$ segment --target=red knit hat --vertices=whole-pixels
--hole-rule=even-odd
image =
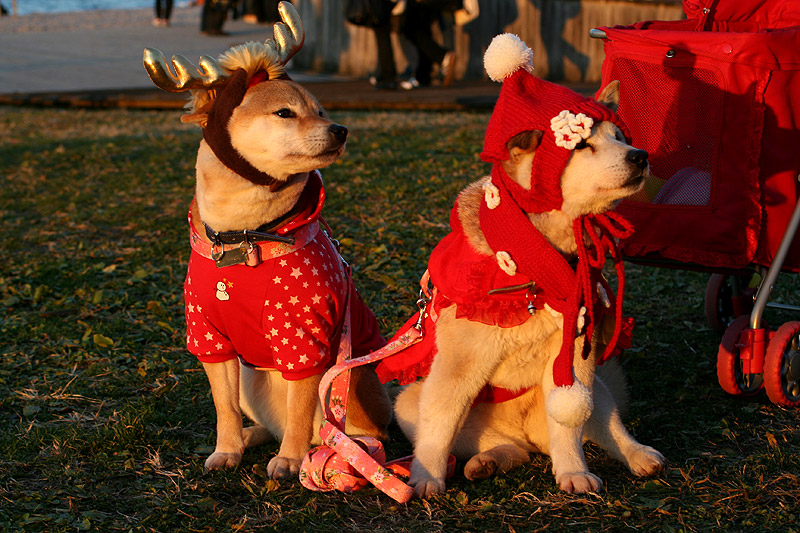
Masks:
[[[612,120],[629,137],[628,130],[617,114],[608,108],[565,87],[545,81],[533,75],[532,51],[517,35],[506,33],[494,38],[484,55],[484,66],[491,80],[503,83],[500,95],[489,122],[481,157],[485,162],[499,163],[510,158],[506,145],[511,138],[524,131],[539,130],[544,133],[533,163],[530,192],[508,178],[506,185],[517,203],[528,213],[539,213],[561,208],[562,202],[560,178],[575,146],[590,135],[593,123]]]

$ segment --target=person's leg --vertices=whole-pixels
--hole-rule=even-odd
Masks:
[[[378,61],[376,75],[376,86],[379,88],[394,88],[393,86],[396,82],[396,71],[391,40],[391,26],[387,23],[386,25],[374,27],[378,56]]]

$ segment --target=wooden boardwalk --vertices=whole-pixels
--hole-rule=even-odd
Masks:
[[[486,47],[493,37],[499,33],[510,32],[518,35],[534,50],[534,65],[539,76],[558,81],[596,83],[600,81],[603,52],[602,42],[589,38],[589,30],[596,27],[632,23],[645,20],[672,20],[682,18],[683,14],[679,0],[648,1],[604,0],[479,0],[481,16],[465,26],[455,28],[454,42],[457,57],[456,79],[479,79],[483,77],[482,57]],[[303,51],[295,58],[295,68],[360,77],[366,77],[374,68],[377,56],[374,35],[371,29],[348,24],[343,17],[345,0],[296,0],[295,4],[304,22],[307,36]],[[408,63],[398,33],[392,35],[398,72],[402,72]],[[413,62],[413,49],[409,56]]]

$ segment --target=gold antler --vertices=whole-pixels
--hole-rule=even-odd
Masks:
[[[144,66],[155,85],[167,92],[182,92],[194,89],[211,89],[226,84],[231,75],[231,71],[224,67],[217,61],[208,56],[201,56],[198,68],[183,56],[178,54],[173,55],[171,62],[175,72],[173,73],[163,53],[153,48],[145,48],[143,58]],[[284,1],[279,4],[278,10],[283,21],[275,23],[273,27],[274,40],[268,38],[262,46],[277,53],[280,65],[285,65],[302,47],[304,40],[304,31],[301,19],[291,2]]]
[[[182,55],[177,54],[172,56],[172,63],[176,74],[172,73],[162,52],[151,48],[145,48],[143,59],[144,66],[155,85],[167,92],[182,92],[192,89],[208,89],[226,84],[230,76],[230,72],[219,65],[217,61],[208,56],[201,56],[199,62],[200,68],[196,67]]]
[[[302,21],[294,7],[290,2],[282,1],[277,7],[283,23],[279,22],[275,23],[273,27],[273,31],[275,43],[274,49],[278,54],[282,64],[286,65],[291,58],[302,48],[305,36]],[[267,39],[266,43],[269,47],[271,39]]]

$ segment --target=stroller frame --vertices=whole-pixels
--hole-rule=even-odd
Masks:
[[[692,250],[690,246],[685,247],[672,236],[662,237],[658,220],[674,221],[681,208],[668,205],[629,204],[624,201],[619,210],[631,216],[635,226],[643,231],[637,243],[622,251],[627,259],[641,264],[712,271],[705,297],[706,315],[713,329],[724,330],[717,356],[717,377],[723,389],[734,396],[755,397],[763,388],[772,402],[785,407],[800,407],[800,321],[787,322],[774,331],[765,323],[764,312],[767,307],[798,312],[800,306],[769,302],[778,275],[785,270],[800,271],[795,236],[800,226],[799,165],[796,160],[782,167],[770,166],[770,157],[763,152],[739,166],[728,165],[720,176],[739,174],[735,192],[725,191],[726,201],[713,203],[720,181],[717,155],[704,173],[688,164],[682,165],[696,172],[686,183],[697,189],[697,175],[711,175],[704,200],[694,203],[684,190],[678,195],[679,201],[667,201],[663,204],[688,204],[695,223],[700,216],[728,218],[729,226],[721,235],[737,245],[729,252],[723,247]],[[741,116],[752,112],[746,102],[765,110],[768,94],[764,91],[775,68],[782,80],[798,81],[787,85],[800,102],[800,56],[783,41],[768,40],[787,38],[800,43],[800,6],[790,0],[683,0],[688,20],[667,22],[641,22],[632,26],[592,29],[589,36],[605,41],[607,58],[603,65],[603,84],[613,80],[614,60],[632,64],[641,59],[643,67],[630,67],[634,79],[643,80],[663,64],[665,80],[678,66],[689,72],[686,79],[693,81],[693,38],[700,42],[696,56],[708,66],[710,60],[699,56],[710,50],[722,50],[721,61],[736,62],[732,57],[740,57],[747,67],[770,71],[756,91],[763,91],[750,101],[739,96],[751,88],[739,86],[719,99],[734,102]],[[669,143],[652,142],[656,134],[645,130],[637,103],[628,108],[634,121],[619,111],[637,139],[637,130],[651,140],[641,148],[657,151]],[[737,215],[719,214],[726,205],[740,200],[736,193],[758,199],[744,199],[752,203]],[[781,202],[767,197],[766,180],[782,175]],[[743,273],[753,271],[754,266],[761,278],[754,291],[740,282]],[[786,60],[786,50],[791,50],[787,65],[765,66],[756,52]],[[732,235],[730,221],[738,216],[744,221],[742,229],[735,227]],[[685,148],[702,135],[689,129]],[[663,63],[645,56],[653,50],[664,55]],[[745,130],[751,136],[762,135],[758,123],[752,131]],[[774,156],[778,142],[764,148]],[[786,175],[792,167],[791,184],[786,185]],[[686,168],[663,180],[667,184]],[[733,129],[750,124],[733,121]],[[648,86],[649,80],[640,83],[639,93]],[[795,129],[787,134],[794,139],[800,133]],[[684,63],[668,63],[677,55]],[[623,47],[632,44],[629,59]],[[722,92],[727,86],[722,82],[716,87]],[[675,154],[665,153],[660,162]],[[782,223],[791,207],[789,221]],[[737,55],[745,47],[750,53]],[[666,213],[674,218],[657,218]],[[662,224],[666,232],[671,223]],[[724,285],[730,276],[731,287]],[[617,68],[625,74],[625,65]],[[719,134],[728,133],[720,127]]]

